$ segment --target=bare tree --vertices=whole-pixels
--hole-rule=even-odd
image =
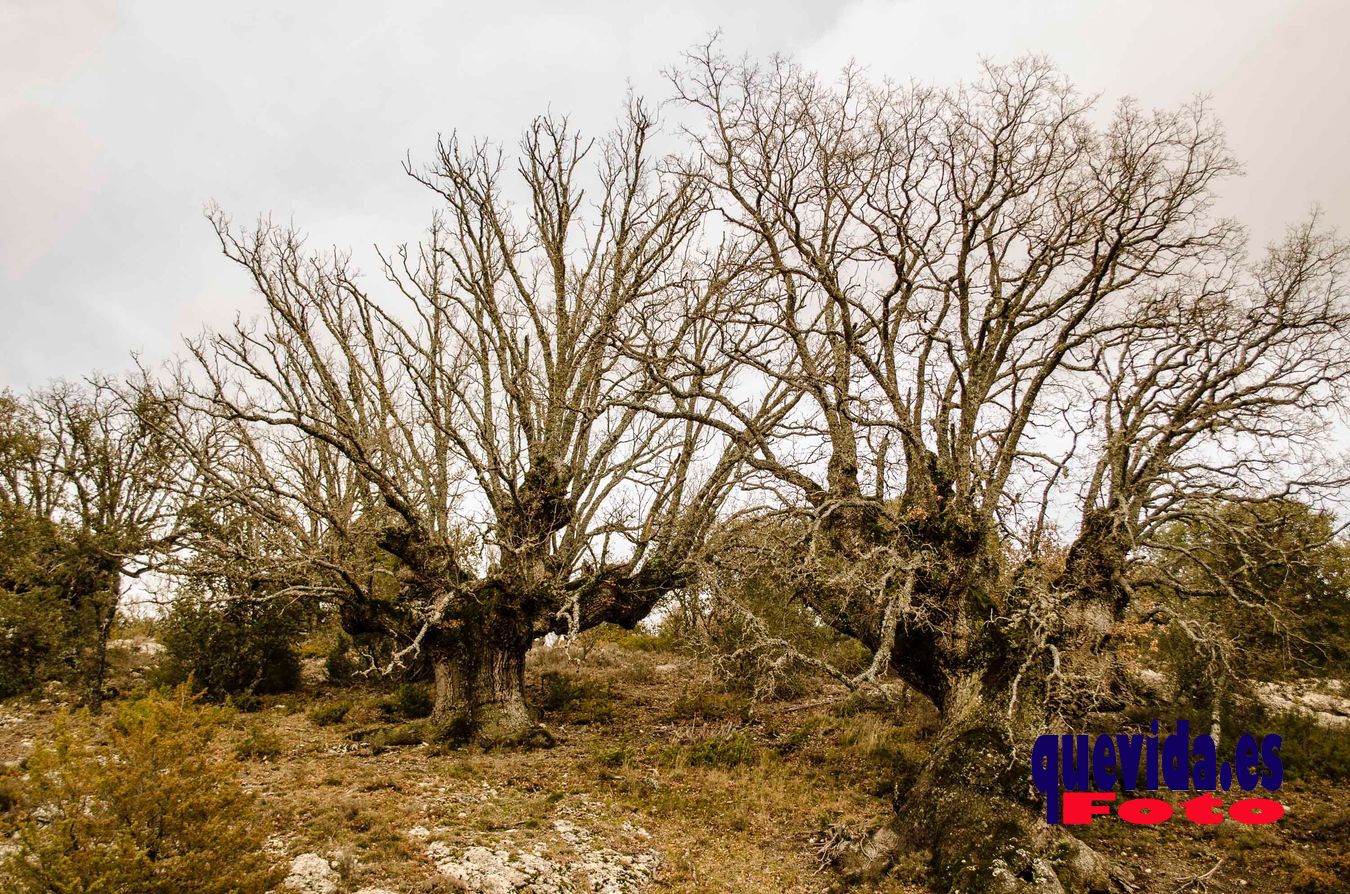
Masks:
[[[654,119],[634,101],[622,126],[599,144],[582,140],[564,120],[538,119],[529,127],[513,160],[491,145],[443,141],[431,166],[407,171],[445,202],[422,245],[381,256],[395,301],[372,298],[357,281],[344,254],[308,254],[297,234],[264,223],[251,234],[236,234],[219,212],[211,215],[226,254],[248,271],[266,303],[265,320],[195,342],[194,407],[211,417],[224,445],[210,466],[214,489],[278,532],[275,556],[298,555],[308,566],[295,585],[340,603],[349,629],[382,629],[404,638],[394,661],[420,652],[435,661],[437,721],[485,742],[519,741],[534,732],[523,697],[523,665],[530,643],[547,633],[570,634],[607,622],[633,626],[666,594],[687,584],[692,556],[733,484],[740,447],[700,422],[699,405],[727,393],[735,369],[708,370],[695,397],[672,397],[652,378],[643,359],[706,352],[715,320],[692,326],[669,310],[721,287],[699,241],[708,194],[699,182],[665,173],[652,146]],[[767,400],[753,414],[766,418],[778,410]]]
[[[1241,230],[1209,214],[1214,183],[1236,168],[1204,103],[1148,114],[1125,102],[1105,127],[1095,126],[1092,104],[1039,59],[986,67],[980,80],[949,90],[867,83],[855,69],[828,85],[789,61],[731,63],[712,45],[694,53],[671,78],[700,157],[685,174],[710,192],[728,233],[729,285],[685,312],[718,319],[722,363],[740,366],[766,390],[801,395],[795,411],[758,421],[695,387],[700,362],[670,361],[659,368],[668,390],[715,412],[702,420],[742,442],[780,536],[755,546],[795,576],[794,594],[834,628],[857,638],[877,653],[867,677],[892,671],[937,705],[944,722],[929,761],[899,814],[899,830],[930,848],[944,890],[1049,891],[1106,885],[1106,863],[1075,845],[1072,860],[1052,862],[1050,830],[1035,817],[1024,761],[1029,738],[1052,722],[1072,721],[1105,696],[1097,653],[1130,603],[1130,561],[1169,518],[1193,505],[1327,482],[1327,467],[1305,461],[1346,376],[1345,246],[1309,225],[1255,266],[1243,262]],[[890,832],[867,847],[866,860],[882,864]],[[1076,532],[1063,549],[1053,549],[1055,529]]]

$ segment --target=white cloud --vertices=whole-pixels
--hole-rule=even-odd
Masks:
[[[1350,73],[1337,45],[1350,22],[1350,4],[1311,0],[1280,4],[1213,0],[1120,3],[1016,0],[952,3],[864,0],[842,5],[759,0],[730,6],[707,0],[638,6],[617,0],[473,4],[402,0],[381,5],[317,0],[191,4],[170,0],[90,3],[71,0],[11,0],[0,8],[0,191],[0,384],[30,385],[52,376],[123,367],[131,349],[159,358],[175,349],[179,333],[227,320],[247,301],[247,283],[221,258],[200,210],[212,198],[244,222],[265,211],[300,224],[317,244],[353,245],[368,262],[367,245],[414,239],[432,211],[430,196],[400,175],[404,153],[425,157],[438,133],[454,129],[511,142],[531,116],[548,109],[570,113],[592,133],[612,122],[630,80],[642,92],[661,93],[660,70],[719,25],[729,52],[788,50],[825,69],[856,56],[878,74],[949,81],[974,73],[980,55],[1006,58],[1027,51],[1046,52],[1088,90],[1138,94],[1146,104],[1168,104],[1210,89],[1251,174],[1230,196],[1229,206],[1270,234],[1318,197],[1343,224],[1350,209],[1350,184],[1339,163],[1347,144],[1342,93]]]

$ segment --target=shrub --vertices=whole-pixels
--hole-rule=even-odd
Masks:
[[[799,584],[789,572],[794,562],[784,563],[777,558],[794,555],[806,542],[806,531],[794,520],[763,518],[728,525],[717,533],[711,547],[721,555],[715,571],[709,570],[707,594],[693,594],[675,602],[661,624],[664,635],[690,642],[695,651],[711,659],[714,669],[727,688],[735,689],[756,700],[795,700],[818,691],[823,680],[822,663],[849,675],[861,673],[872,659],[869,649],[828,626],[795,595]]]
[[[746,722],[750,718],[751,700],[742,694],[728,692],[718,687],[705,684],[697,687],[685,689],[675,700],[668,712],[668,718],[676,721],[717,722],[729,721]]]
[[[155,695],[125,706],[103,740],[65,725],[50,743],[38,744],[16,786],[12,843],[17,849],[0,867],[0,889],[21,894],[50,894],[54,892],[136,892],[140,894],[261,894],[279,880],[262,851],[268,827],[253,798],[240,788],[232,762],[211,758],[209,749],[220,723],[219,711],[194,704],[182,686],[171,696]]]
[[[746,732],[740,730],[709,738],[690,747],[688,753],[688,762],[690,766],[712,768],[731,768],[756,763],[759,758],[759,750],[753,737]]]
[[[713,769],[730,769],[760,762],[764,754],[752,734],[745,730],[730,728],[721,728],[691,743],[674,743],[656,748],[652,754],[659,764],[675,767],[682,766]]]
[[[558,672],[547,672],[541,676],[541,694],[538,705],[543,711],[559,715],[560,719],[578,724],[606,723],[614,718],[614,696],[609,687]]]
[[[403,716],[410,719],[421,719],[430,716],[434,707],[434,702],[425,687],[414,683],[403,683],[399,687],[393,700],[393,706],[396,711]]]
[[[353,705],[349,700],[339,702],[317,705],[308,712],[308,718],[318,726],[329,726],[341,723],[345,720]]]
[[[401,718],[407,720],[420,720],[430,716],[434,708],[434,702],[424,686],[413,683],[402,683],[392,695],[380,700],[376,706],[382,719],[387,721]]]
[[[350,682],[356,674],[357,666],[351,657],[352,641],[344,634],[339,634],[335,643],[327,654],[325,661],[325,669],[328,680],[332,683],[340,685]]]
[[[235,756],[242,760],[270,760],[280,755],[283,749],[280,738],[273,732],[256,723],[250,725],[244,738],[235,746]]]
[[[0,587],[0,699],[28,692],[47,680],[67,677],[71,663],[67,648],[69,627],[63,605],[44,591],[15,592]]]
[[[263,706],[260,698],[256,695],[250,692],[242,692],[225,697],[225,703],[243,713],[253,713],[259,711]]]
[[[541,675],[541,692],[538,704],[543,711],[553,712],[563,710],[584,696],[586,687],[577,678],[560,672],[550,671]]]
[[[208,595],[189,591],[178,597],[161,625],[160,638],[167,652],[158,672],[159,681],[175,685],[190,679],[210,698],[220,700],[230,695],[275,693],[294,689],[300,681],[300,663],[293,646],[302,631],[302,617],[281,600],[238,598],[217,599]]]
[[[1251,729],[1254,734],[1275,733],[1282,736],[1280,755],[1286,779],[1317,777],[1337,781],[1350,778],[1350,739],[1343,730],[1327,728],[1318,724],[1307,714],[1290,713],[1274,716],[1267,722]]]
[[[0,771],[0,815],[7,813],[17,805],[17,789],[15,780],[9,777],[8,772]]]
[[[1343,730],[1328,728],[1317,723],[1310,714],[1299,712],[1273,713],[1254,701],[1230,698],[1225,704],[1222,720],[1224,731],[1249,732],[1259,739],[1266,734],[1281,735],[1280,757],[1284,781],[1319,778],[1335,781],[1350,779],[1350,739]],[[1193,729],[1207,730],[1206,718],[1193,715],[1187,717]]]
[[[1179,580],[1195,595],[1182,598],[1168,587],[1157,594],[1179,609],[1216,623],[1231,641],[1225,659],[1241,676],[1268,680],[1308,676],[1342,676],[1350,670],[1350,540],[1339,534],[1335,515],[1290,498],[1273,498],[1268,500],[1215,505],[1210,512],[1188,512],[1184,519],[1165,528],[1153,559],[1166,569],[1161,579]],[[1169,648],[1195,651],[1195,646],[1182,636]],[[1180,667],[1177,678],[1187,680],[1187,668]]]
[[[611,644],[623,650],[653,653],[681,652],[685,644],[675,635],[673,626],[665,623],[654,629],[643,623],[631,629],[611,623],[603,623],[577,635],[575,641],[583,658],[594,648],[601,643]]]
[[[630,742],[625,738],[621,738],[617,744],[600,744],[592,752],[593,759],[601,768],[616,769],[629,765],[635,758],[635,752]]]
[[[50,680],[99,682],[105,653],[98,647],[110,613],[115,610],[106,563],[96,546],[61,526],[16,505],[0,505],[0,699],[25,693]]]

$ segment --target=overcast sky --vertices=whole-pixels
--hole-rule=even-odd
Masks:
[[[313,243],[365,248],[415,239],[433,211],[429,194],[400,173],[404,154],[425,158],[439,133],[452,131],[513,142],[530,117],[551,107],[594,132],[612,123],[629,83],[646,95],[662,96],[660,72],[685,49],[719,27],[730,52],[788,52],[825,71],[854,58],[875,74],[950,83],[975,74],[981,56],[1003,61],[1026,52],[1046,54],[1085,90],[1101,94],[1106,107],[1128,94],[1150,107],[1175,105],[1198,93],[1210,94],[1248,175],[1224,185],[1223,210],[1243,220],[1262,243],[1319,204],[1329,222],[1350,232],[1349,2],[1345,0],[1093,0],[860,0],[837,4],[783,0],[730,3],[540,2],[233,2],[214,4],[168,0],[0,0],[0,386],[25,387],[56,377],[122,369],[134,350],[156,362],[177,349],[179,337],[254,306],[241,273],[222,258],[201,209],[213,199],[240,221],[265,213],[302,225]]]

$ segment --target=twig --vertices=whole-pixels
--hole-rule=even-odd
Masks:
[[[1173,890],[1172,894],[1178,894],[1183,891],[1193,888],[1202,891],[1207,890],[1207,883],[1212,879],[1224,862],[1224,858],[1220,857],[1214,866],[1202,874],[1187,876],[1179,878],[1180,884]]]

